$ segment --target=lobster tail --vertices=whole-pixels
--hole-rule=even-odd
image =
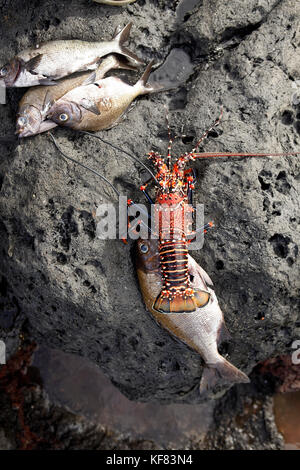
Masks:
[[[156,310],[161,313],[186,313],[195,311],[198,308],[204,307],[209,302],[210,296],[208,292],[198,289],[190,289],[190,288],[178,293],[174,296],[170,296],[167,291],[163,290],[157,297],[153,307]]]
[[[187,313],[192,312],[206,305],[210,298],[209,292],[199,289],[190,288],[188,265],[188,255],[187,244],[185,240],[173,240],[162,241],[159,247],[160,263],[162,272],[163,288],[153,304],[153,308],[158,312],[163,313]]]

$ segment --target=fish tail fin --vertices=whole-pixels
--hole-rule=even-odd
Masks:
[[[128,23],[113,39],[116,45],[116,49],[115,52],[125,56],[126,57],[132,62],[136,65],[137,64],[142,64],[145,62],[144,61],[140,59],[137,55],[124,46],[124,43],[128,40],[130,33],[132,25],[132,23]]]
[[[108,55],[107,60],[110,60],[110,64],[108,61],[108,68],[131,70],[135,71],[136,69],[136,65],[133,65],[132,62],[129,61],[127,57],[120,56],[114,55],[113,54],[109,56]]]
[[[148,80],[154,64],[154,63],[153,59],[147,66],[143,74],[136,84],[136,86],[139,90],[139,94],[145,94],[158,92],[162,91],[166,91],[170,89],[170,87],[164,85],[158,82],[154,82],[147,84]]]
[[[193,289],[193,294],[187,293],[183,291],[180,295],[176,295],[172,299],[165,295],[164,290],[159,294],[154,304],[154,309],[162,313],[183,313],[192,312],[199,308],[204,307],[208,302],[210,298],[210,294],[208,292],[197,289]]]
[[[204,369],[200,383],[200,387],[199,390],[201,395],[205,395],[205,394],[213,389],[219,382],[234,383],[249,383],[250,381],[249,377],[243,372],[237,368],[232,364],[220,355],[220,359],[214,364],[208,364]]]

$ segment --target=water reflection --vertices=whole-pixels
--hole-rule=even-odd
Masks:
[[[171,446],[178,448],[187,444],[191,439],[201,441],[205,436],[212,421],[214,402],[198,405],[160,405],[148,403],[140,403],[132,402],[125,397],[96,366],[86,359],[70,354],[65,354],[60,351],[40,347],[35,353],[33,365],[39,368],[44,387],[50,398],[51,402],[65,407],[74,413],[82,415],[97,424],[101,424],[109,430],[130,435],[131,437],[152,440],[160,447]]]
[[[161,67],[160,67],[153,72],[152,71],[151,78],[148,83],[153,83],[158,82],[162,84],[168,88],[176,87],[185,83],[190,76],[193,72],[193,65],[188,54],[180,48],[173,48],[170,53]]]

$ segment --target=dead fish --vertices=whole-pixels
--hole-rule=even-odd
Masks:
[[[133,3],[137,0],[93,0],[94,2],[99,3],[116,6],[124,6],[131,3]]]
[[[135,67],[129,63],[127,59],[117,55],[112,54],[104,58],[97,70],[91,74],[90,72],[75,75],[58,81],[56,86],[41,86],[30,88],[22,98],[19,104],[16,127],[16,133],[21,138],[35,135],[50,130],[58,125],[54,122],[46,119],[47,110],[45,107],[46,100],[53,102],[65,95],[68,91],[85,83],[91,83],[104,77],[107,72],[112,69],[124,69],[135,70]]]
[[[96,70],[102,57],[112,53],[118,53],[126,57],[134,64],[141,64],[144,62],[123,45],[128,39],[132,23],[128,23],[111,41],[90,42],[78,40],[60,40],[50,41],[39,46],[35,49],[28,49],[19,53],[12,61],[0,69],[0,79],[3,79],[6,87],[22,87],[38,85],[56,85],[55,81],[76,72],[92,70]]]
[[[154,303],[162,288],[162,281],[157,240],[137,240],[136,267],[141,291],[146,306],[156,321],[172,335],[199,353],[204,360],[206,365],[200,383],[200,394],[205,395],[208,391],[212,390],[219,381],[229,383],[248,383],[250,378],[219,354],[218,345],[230,336],[224,322],[224,318],[214,291],[212,287],[212,281],[208,275],[189,254],[188,265],[192,286],[210,294],[210,301],[203,307],[197,309],[193,312],[177,313],[161,313],[154,309]]]
[[[153,65],[152,61],[147,67],[144,73],[135,85],[130,85],[126,83],[119,78],[111,76],[95,82],[95,83],[73,89],[56,102],[50,109],[47,117],[57,124],[77,130],[96,131],[103,129],[108,129],[117,124],[120,119],[135,98],[140,95],[164,90],[164,88],[158,84],[146,85],[148,79]]]

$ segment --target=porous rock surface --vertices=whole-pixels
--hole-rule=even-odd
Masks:
[[[18,349],[20,325],[25,321],[31,336],[37,343],[86,357],[98,365],[121,391],[131,399],[141,401],[199,403],[198,383],[204,368],[199,355],[174,340],[154,323],[143,304],[136,277],[131,242],[125,247],[119,239],[102,241],[96,238],[95,212],[100,203],[117,203],[114,193],[93,175],[61,159],[47,135],[39,135],[16,143],[1,143],[1,212],[2,292],[9,300],[11,306],[0,319],[0,338],[6,342],[9,356]],[[177,153],[191,149],[194,142],[219,114],[222,105],[224,110],[222,123],[203,144],[202,150],[216,152],[299,151],[300,118],[297,94],[299,87],[299,3],[289,0],[219,1],[202,1],[180,21],[176,17],[176,1],[139,0],[126,8],[112,8],[86,1],[59,2],[50,0],[37,2],[2,0],[0,4],[2,26],[0,32],[0,62],[4,63],[22,49],[44,41],[59,38],[93,40],[110,38],[117,26],[133,21],[130,48],[147,60],[153,59],[162,64],[174,48],[185,51],[194,66],[193,73],[173,91],[139,98],[136,105],[118,126],[100,134],[107,140],[133,153],[146,163],[146,153],[153,149],[165,154],[167,143],[164,104],[172,110],[171,121],[174,132],[187,135],[174,146]],[[222,351],[232,363],[249,373],[257,363],[273,356],[290,353],[291,342],[300,335],[299,310],[299,274],[298,255],[300,214],[299,209],[299,160],[295,157],[206,160],[194,163],[198,173],[195,202],[204,203],[206,220],[215,220],[216,228],[207,236],[203,249],[191,253],[211,277],[233,341]],[[67,154],[100,171],[117,186],[121,193],[137,201],[143,201],[139,189],[141,178],[140,167],[122,154],[92,138],[60,129],[55,131],[58,142]],[[13,134],[17,103],[25,90],[8,90],[7,105],[0,105],[1,135]],[[126,78],[134,82],[140,74],[125,73]]]
[[[114,387],[97,366],[82,358],[56,350],[51,351],[46,348],[39,348],[25,339],[20,350],[9,359],[6,365],[0,368],[0,450],[84,449],[105,450],[163,450],[167,449],[206,450],[222,449],[231,450],[272,450],[284,448],[284,441],[277,428],[273,410],[272,396],[275,384],[271,375],[262,373],[257,367],[251,375],[251,384],[246,387],[238,386],[231,389],[222,398],[198,405],[175,404],[165,405],[154,403],[137,403],[129,400]],[[282,417],[286,423],[286,416]]]

